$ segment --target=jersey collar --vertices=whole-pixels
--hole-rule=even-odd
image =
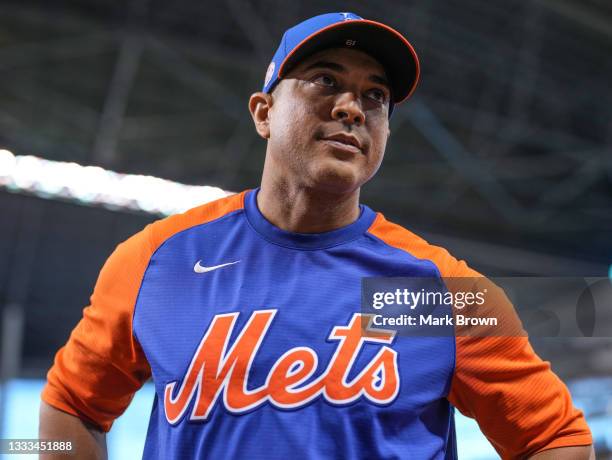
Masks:
[[[288,248],[309,250],[324,249],[339,245],[353,240],[364,234],[372,224],[376,216],[375,212],[365,205],[360,205],[360,214],[357,220],[348,225],[332,231],[320,233],[296,233],[283,230],[270,223],[261,213],[257,205],[257,193],[261,189],[257,188],[247,192],[245,199],[245,211],[247,219],[252,228],[265,239],[271,242]]]

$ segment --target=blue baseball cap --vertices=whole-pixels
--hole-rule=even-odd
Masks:
[[[347,12],[338,12],[319,15],[308,19],[287,30],[282,37],[280,44],[268,67],[262,92],[270,93],[278,82],[282,79],[293,66],[305,58],[319,51],[330,48],[344,48],[357,49],[374,57],[384,68],[391,87],[390,114],[394,104],[402,102],[409,98],[414,91],[419,80],[420,68],[418,57],[413,47],[401,33],[386,25],[375,21],[365,19],[353,13]]]

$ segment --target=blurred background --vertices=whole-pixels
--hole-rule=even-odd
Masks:
[[[606,0],[322,1],[238,0],[165,2],[157,0],[114,2],[100,0],[0,1],[0,345],[0,438],[36,438],[38,396],[55,351],[61,346],[80,317],[103,262],[117,244],[154,219],[221,196],[258,185],[266,146],[255,134],[247,108],[248,96],[261,87],[266,69],[284,30],[311,15],[346,10],[389,24],[406,35],[418,51],[422,64],[421,82],[413,98],[395,109],[386,157],[377,177],[362,190],[362,201],[491,276],[612,276],[612,4]],[[533,346],[569,386],[577,405],[585,411],[594,435],[599,459],[612,457],[612,333],[605,337],[533,339]],[[139,458],[153,391],[146,385],[111,436],[111,458]],[[461,417],[457,423],[461,459],[497,459],[475,423]]]

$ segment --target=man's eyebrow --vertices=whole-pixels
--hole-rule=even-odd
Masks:
[[[327,69],[335,71],[341,73],[346,73],[347,69],[340,64],[334,62],[326,61],[317,61],[312,63],[305,68],[304,71],[308,71],[312,69],[319,68]],[[389,88],[391,87],[387,79],[382,75],[377,74],[373,74],[369,76],[369,80],[375,83],[383,85]]]
[[[385,86],[390,89],[390,85],[387,79],[381,75],[372,74],[374,75],[370,75],[369,80],[374,82]]]
[[[326,61],[316,61],[312,63],[303,70],[307,71],[316,68],[323,68],[333,70],[342,73],[344,73],[348,70],[340,64],[332,62]]]

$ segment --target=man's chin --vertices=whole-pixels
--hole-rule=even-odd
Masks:
[[[327,161],[320,165],[312,172],[310,181],[312,188],[327,192],[327,193],[342,194],[350,193],[359,188],[362,184],[362,178],[354,164],[349,164],[335,160]]]

